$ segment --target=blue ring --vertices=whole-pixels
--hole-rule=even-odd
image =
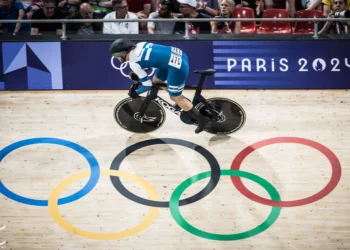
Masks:
[[[58,205],[69,203],[75,201],[79,199],[90,192],[94,188],[97,183],[100,176],[100,170],[99,165],[96,159],[93,154],[83,147],[75,143],[66,140],[53,138],[33,138],[16,142],[7,146],[0,151],[0,163],[4,157],[13,151],[21,147],[29,145],[36,144],[44,143],[61,145],[72,149],[76,151],[82,155],[88,162],[90,166],[91,172],[90,178],[86,185],[79,191],[69,196],[62,198],[58,200]],[[22,203],[30,205],[39,206],[48,206],[48,200],[40,200],[27,198],[14,193],[5,187],[1,180],[0,183],[0,193],[13,200]]]

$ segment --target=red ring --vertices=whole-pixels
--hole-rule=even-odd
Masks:
[[[258,149],[265,146],[273,144],[282,143],[296,143],[306,145],[311,147],[319,151],[325,155],[331,163],[332,169],[332,175],[330,180],[328,184],[320,191],[314,195],[306,198],[297,200],[289,201],[275,201],[263,198],[249,191],[244,185],[241,180],[241,178],[232,176],[231,179],[234,185],[243,195],[252,200],[265,205],[275,206],[282,207],[289,207],[300,206],[312,203],[321,199],[328,195],[338,184],[341,176],[341,165],[338,158],[336,156],[331,150],[324,146],[316,142],[302,138],[292,137],[277,137],[260,141],[253,144],[249,146],[244,149],[236,156],[231,165],[231,170],[239,170],[241,165],[243,161],[249,154]]]

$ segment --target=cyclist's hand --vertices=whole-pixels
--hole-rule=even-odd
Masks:
[[[128,94],[132,99],[133,97],[133,99],[138,97],[139,96],[134,89],[130,88]]]

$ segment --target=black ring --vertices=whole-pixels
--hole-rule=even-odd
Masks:
[[[219,164],[216,159],[209,151],[202,147],[198,145],[188,141],[178,139],[168,138],[161,139],[152,139],[136,143],[128,147],[121,152],[116,156],[111,164],[111,170],[119,170],[122,161],[130,154],[135,151],[144,147],[153,145],[162,144],[174,144],[183,146],[194,150],[199,153],[209,162],[212,174],[208,183],[203,190],[196,194],[192,196],[182,200],[180,200],[179,204],[180,206],[190,204],[195,202],[203,198],[209,194],[215,188],[219,181],[220,177],[220,168]],[[119,177],[111,176],[110,178],[115,188],[124,196],[129,199],[141,204],[154,207],[169,207],[169,202],[163,201],[154,201],[145,199],[135,195],[126,189],[121,182]]]

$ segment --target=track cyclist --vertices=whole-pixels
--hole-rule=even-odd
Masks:
[[[182,94],[189,71],[189,66],[188,57],[181,49],[170,46],[161,45],[148,42],[143,42],[135,43],[129,40],[123,39],[116,39],[111,45],[109,51],[111,55],[118,59],[121,63],[129,61],[129,65],[134,74],[136,74],[141,84],[136,90],[130,88],[128,95],[132,98],[136,98],[141,94],[150,90],[153,84],[166,84],[170,98],[173,101],[191,117],[198,121],[198,125],[194,133],[199,133],[203,131],[210,120],[210,118],[202,115],[193,105],[190,100],[183,96]],[[151,80],[145,70],[143,70],[149,68],[157,68],[155,73],[152,80]]]

